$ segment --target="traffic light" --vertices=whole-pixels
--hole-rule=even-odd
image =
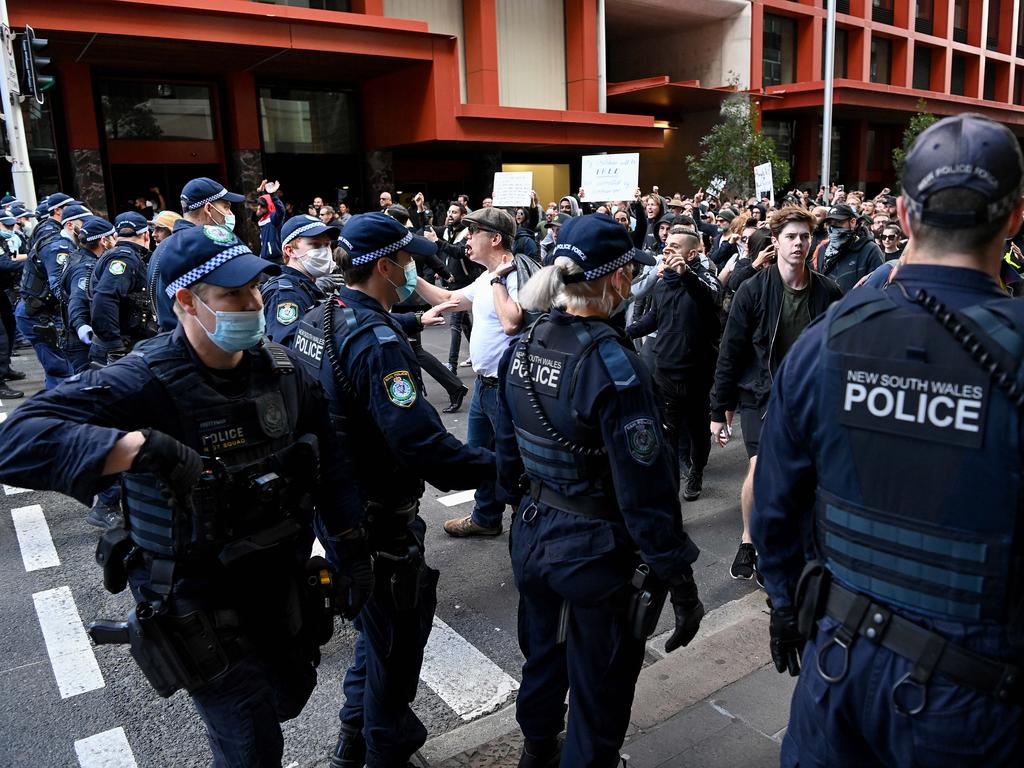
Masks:
[[[48,39],[38,37],[32,27],[26,26],[24,32],[21,36],[21,57],[20,78],[19,83],[22,95],[34,97],[42,103],[42,93],[55,84],[55,78],[43,71],[51,64],[51,58],[42,55],[48,44]]]

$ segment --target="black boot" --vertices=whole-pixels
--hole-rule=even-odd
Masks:
[[[362,768],[365,764],[367,747],[362,732],[354,726],[342,724],[335,749],[329,761],[329,768]]]
[[[533,741],[526,739],[517,768],[558,768],[561,754],[561,741],[557,737],[540,741]]]
[[[701,495],[702,487],[702,471],[692,468],[687,478],[683,493],[683,498],[687,501],[695,501]]]

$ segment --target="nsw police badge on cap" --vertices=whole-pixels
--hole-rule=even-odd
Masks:
[[[389,400],[397,406],[407,408],[413,405],[417,396],[413,380],[409,372],[404,370],[393,372],[385,376],[383,381]]]
[[[658,446],[658,442],[653,420],[649,419],[637,419],[627,424],[624,429],[629,453],[634,460],[644,465],[651,465],[656,457]]]

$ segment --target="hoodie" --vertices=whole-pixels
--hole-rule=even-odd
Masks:
[[[573,217],[577,217],[582,215],[581,207],[578,199],[575,196],[570,195],[560,198],[559,203],[559,209],[563,201],[567,201],[570,203],[571,211],[570,215]]]
[[[260,251],[259,255],[263,258],[278,264],[283,262],[280,230],[285,214],[285,208],[280,199],[271,194],[263,194],[257,199],[267,207],[267,213],[257,221],[260,229]]]

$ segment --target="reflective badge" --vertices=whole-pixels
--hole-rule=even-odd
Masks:
[[[69,255],[65,252],[60,252],[56,257],[56,263],[62,267],[66,262]]]
[[[87,281],[87,277],[81,277],[77,283],[79,290],[86,291]]]
[[[409,372],[404,370],[390,373],[384,377],[384,385],[389,399],[394,404],[401,407],[410,407],[414,404],[417,395],[412,378]]]
[[[223,226],[215,225],[204,225],[203,228],[204,235],[209,239],[218,244],[226,245],[235,242],[235,238],[234,234]]]
[[[284,302],[278,305],[276,313],[276,318],[277,322],[283,325],[288,325],[294,322],[298,319],[299,312],[297,304],[292,302]]]
[[[627,424],[624,429],[630,455],[639,463],[646,465],[652,464],[658,450],[658,442],[653,420],[649,419],[637,419]]]
[[[126,270],[126,262],[119,260],[113,260],[109,266],[108,270],[110,274],[117,276],[124,274]]]

